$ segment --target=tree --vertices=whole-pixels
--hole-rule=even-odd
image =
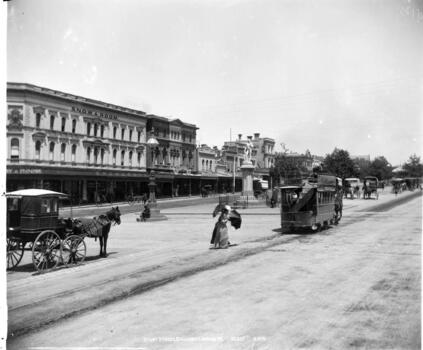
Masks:
[[[403,168],[407,173],[409,177],[422,177],[423,175],[423,164],[420,163],[420,157],[419,157],[415,154],[414,154],[410,156],[408,161],[404,164]]]
[[[376,177],[380,180],[384,180],[388,179],[392,177],[392,167],[391,165],[384,156],[379,156],[374,159],[370,164],[368,169],[368,173],[370,176],[374,176]]]
[[[348,151],[336,148],[335,148],[333,152],[327,155],[323,163],[323,166],[325,170],[343,179],[350,177],[355,177],[359,175],[359,168],[353,161],[350,157]]]
[[[279,184],[282,178],[289,181],[289,179],[294,179],[296,180],[301,178],[303,172],[307,172],[306,168],[300,164],[299,158],[286,156],[286,153],[275,153],[275,159],[274,166],[269,170],[269,174],[272,178],[274,184]]]

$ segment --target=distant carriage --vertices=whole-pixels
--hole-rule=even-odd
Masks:
[[[369,199],[373,198],[378,199],[379,195],[378,190],[378,184],[379,180],[375,177],[371,176],[367,176],[364,178],[363,185],[363,199]]]
[[[345,178],[344,181],[344,187],[343,185],[344,194],[345,198],[349,198],[352,199],[356,198],[360,198],[360,180],[357,178]]]
[[[286,186],[280,187],[281,197],[281,220],[282,232],[287,232],[301,228],[310,228],[315,231],[338,222],[342,214],[342,190],[338,191],[336,177],[328,175],[319,175],[304,185],[298,186]],[[335,205],[337,204],[337,212],[335,212]]]
[[[86,225],[77,219],[59,219],[59,200],[67,198],[67,194],[41,189],[26,189],[12,192],[6,194],[7,200],[7,270],[16,267],[21,261],[25,250],[32,252],[32,260],[35,268],[39,271],[55,268],[60,263],[67,264],[72,263],[76,264],[81,262],[85,259],[86,251],[85,237],[99,237],[101,250],[105,249],[109,230],[112,222],[120,223],[120,212],[118,208],[113,208],[104,215],[90,221]]]

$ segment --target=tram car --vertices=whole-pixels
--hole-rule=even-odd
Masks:
[[[335,212],[335,204],[338,194],[337,177],[329,175],[317,175],[315,178],[309,178],[304,184],[297,186],[284,186],[280,187],[281,197],[281,222],[282,232],[285,233],[300,229],[309,229],[316,231],[338,222],[339,218]]]

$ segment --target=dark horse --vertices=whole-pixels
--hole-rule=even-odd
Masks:
[[[97,220],[102,224],[102,231],[100,237],[99,235],[100,247],[100,254],[98,255],[102,256],[107,257],[107,242],[112,222],[114,222],[119,225],[120,225],[121,221],[120,218],[121,214],[119,209],[118,207],[114,208],[112,206],[112,209],[107,212],[106,213],[99,216]]]
[[[112,223],[120,224],[121,222],[120,218],[121,214],[118,207],[112,208],[105,213],[91,219],[75,219],[73,225],[73,233],[78,235],[97,238],[98,236],[100,243],[100,257],[107,257],[107,243],[108,237]]]

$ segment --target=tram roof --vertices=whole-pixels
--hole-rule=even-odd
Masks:
[[[41,189],[21,189],[23,190],[19,190],[11,192],[5,193],[6,197],[13,197],[17,198],[28,197],[35,197],[44,196],[53,197],[66,198],[69,196],[63,193],[53,191]]]

